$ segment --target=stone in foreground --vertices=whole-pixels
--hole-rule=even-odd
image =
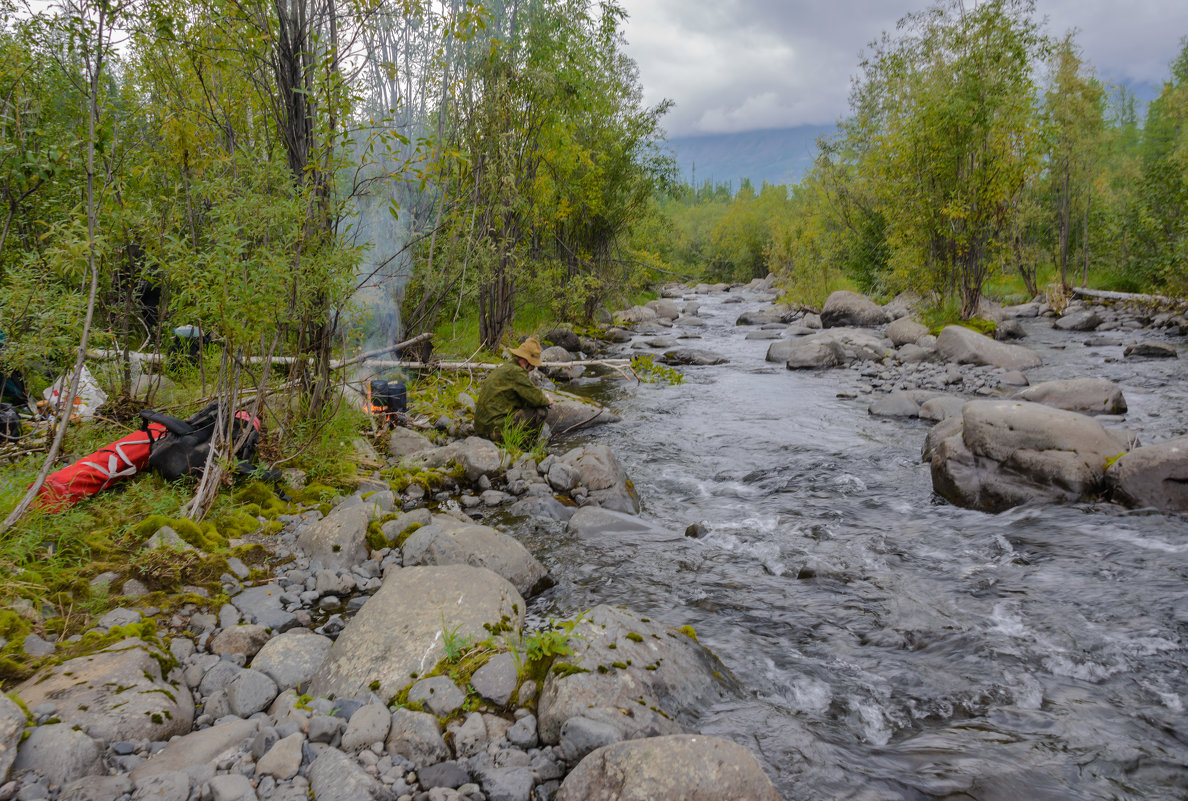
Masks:
[[[546,678],[538,708],[539,736],[544,743],[558,744],[562,725],[572,717],[582,717],[614,726],[621,740],[676,733],[709,706],[731,695],[738,686],[718,659],[684,632],[646,620],[626,610],[599,605],[581,617],[568,643],[575,653],[564,661],[588,672],[552,673]]]
[[[106,743],[124,740],[166,740],[175,735],[189,733],[194,718],[194,703],[190,691],[183,683],[171,681],[161,675],[160,659],[166,658],[157,648],[137,638],[129,638],[98,652],[69,660],[35,676],[18,687],[17,692],[27,706],[33,707],[50,700],[58,707],[57,715],[63,723],[81,728]]]
[[[490,635],[486,626],[509,625],[516,630],[522,626],[526,603],[511,583],[488,569],[461,565],[439,567],[407,567],[391,574],[348,624],[313,677],[310,692],[318,697],[357,697],[374,690],[381,698],[390,698],[438,663],[445,655],[445,633],[479,642]]]
[[[744,747],[729,740],[699,735],[679,734],[617,743],[603,747],[587,755],[565,779],[555,797],[555,801],[644,801],[720,801],[725,798],[751,801],[779,801],[779,795],[754,755]]]

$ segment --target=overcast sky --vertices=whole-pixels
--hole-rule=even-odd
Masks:
[[[626,27],[629,53],[638,63],[647,101],[652,104],[666,97],[677,103],[665,120],[670,137],[816,124],[833,124],[846,113],[851,78],[856,72],[860,51],[883,31],[894,32],[896,21],[907,13],[929,7],[927,0],[638,0],[620,0],[630,15]],[[1037,0],[1037,16],[1048,18],[1047,32],[1059,36],[1076,27],[1085,58],[1105,81],[1161,86],[1188,30],[1188,0]]]

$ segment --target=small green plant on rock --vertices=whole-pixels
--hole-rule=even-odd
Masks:
[[[452,628],[446,627],[443,614],[442,619],[442,629],[443,645],[445,649],[445,659],[450,662],[457,662],[463,654],[474,646],[473,640],[468,636],[459,634],[460,624]]]
[[[684,375],[677,370],[666,365],[656,363],[654,357],[649,354],[638,354],[632,358],[630,366],[640,381],[646,383],[654,383],[665,382],[671,385],[678,385],[684,383]]]

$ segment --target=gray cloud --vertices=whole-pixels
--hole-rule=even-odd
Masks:
[[[637,61],[648,102],[670,97],[677,104],[665,120],[671,136],[834,123],[847,112],[851,79],[857,72],[861,51],[884,31],[894,32],[897,21],[906,14],[929,6],[893,0],[621,0],[630,16],[627,25],[628,53]],[[1169,76],[1168,64],[1179,53],[1182,37],[1188,34],[1188,4],[1180,0],[1038,0],[1037,15],[1046,19],[1046,31],[1057,36],[1076,27],[1077,41],[1101,78],[1115,82],[1158,85]]]

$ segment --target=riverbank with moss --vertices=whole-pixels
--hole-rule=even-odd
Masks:
[[[489,512],[563,520],[580,537],[638,524],[639,501],[629,477],[604,445],[543,447],[512,435],[502,448],[468,434],[477,379],[438,374],[411,387],[410,427],[356,431],[341,423],[295,460],[279,492],[253,481],[221,494],[209,519],[199,525],[161,512],[181,505],[183,491],[145,475],[108,498],[99,495],[56,520],[33,516],[21,531],[27,548],[7,590],[22,599],[4,619],[4,681],[11,700],[0,708],[0,734],[9,744],[0,797],[63,799],[165,797],[265,798],[520,799],[585,797],[560,786],[590,752],[618,743],[624,747],[605,756],[629,764],[640,757],[626,739],[695,765],[705,780],[760,788],[756,797],[776,797],[753,756],[730,742],[680,735],[703,708],[738,693],[737,684],[682,621],[653,621],[626,610],[598,607],[566,620],[526,626],[527,600],[553,583],[543,565],[514,538],[482,522]],[[617,418],[568,395],[556,410],[585,425]],[[680,380],[672,369],[640,359],[644,377]],[[650,768],[643,764],[631,774],[647,782]],[[334,453],[332,467],[316,462]]]

